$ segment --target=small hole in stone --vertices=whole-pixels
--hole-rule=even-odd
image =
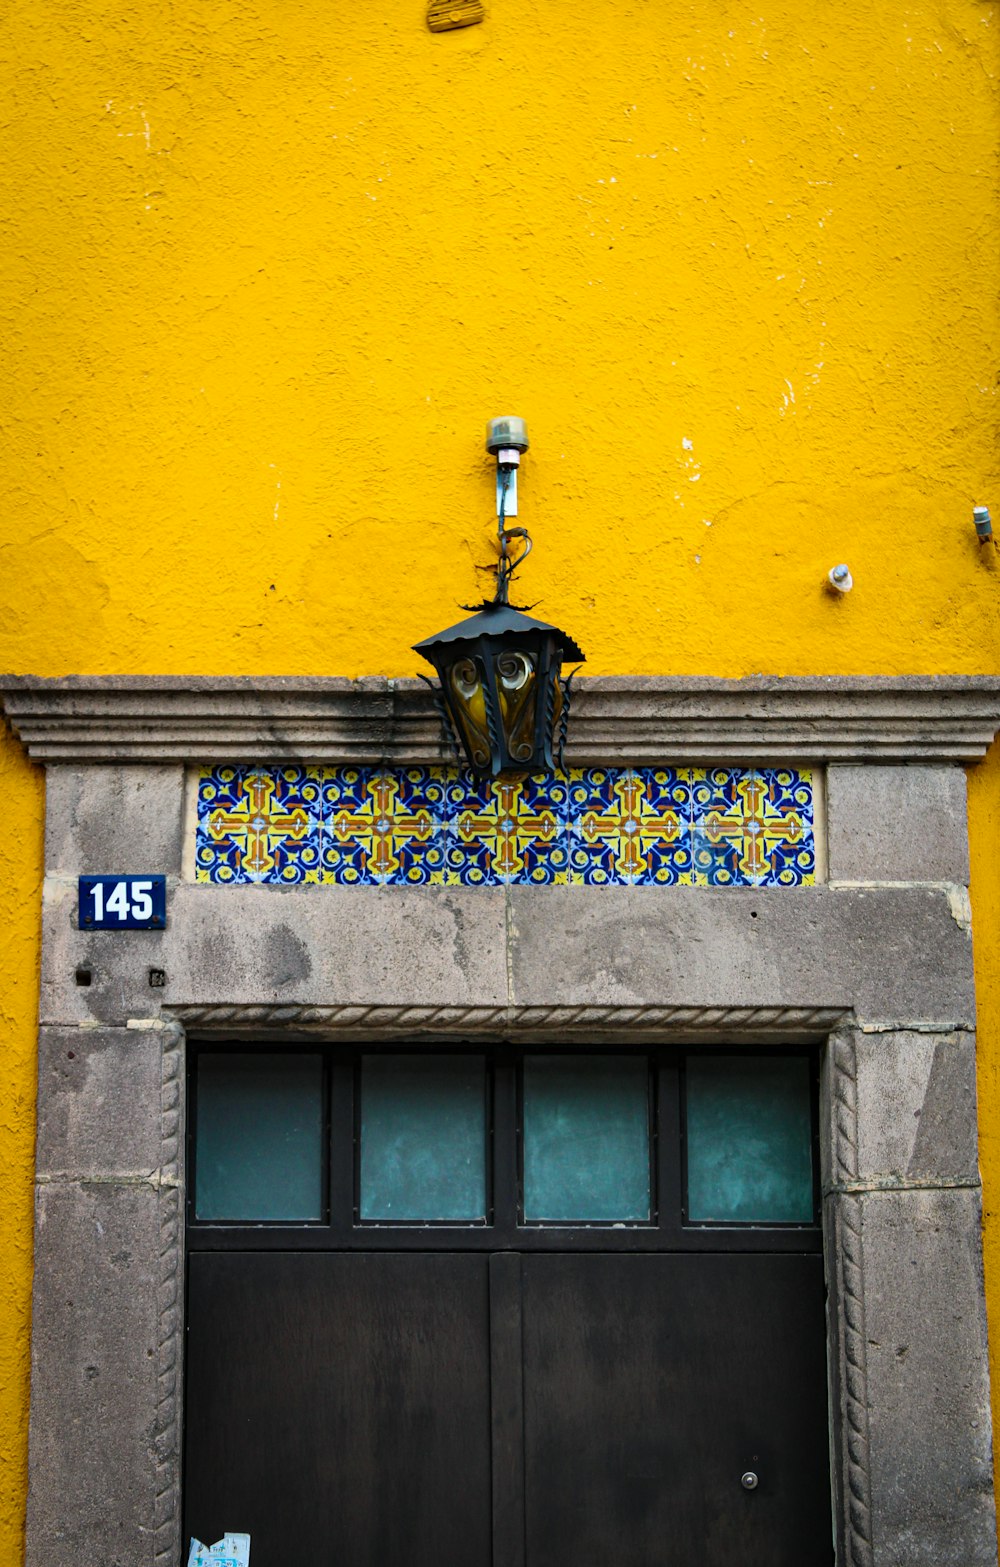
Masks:
[[[150,988],[163,988],[166,984],[166,975],[164,970],[157,968],[152,968],[149,970],[148,981]]]
[[[91,985],[92,981],[92,972],[89,967],[82,966],[78,966],[75,973],[75,979],[77,986],[85,987]]]
[[[757,910],[752,910],[750,913],[750,918],[755,920],[758,916]]]
[[[67,1060],[75,1060],[75,1052],[71,1051],[67,1051]]]

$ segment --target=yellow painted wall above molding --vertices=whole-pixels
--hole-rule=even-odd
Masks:
[[[536,540],[517,596],[579,638],[592,673],[994,672],[1000,670],[1000,556],[976,545],[971,506],[991,503],[1000,530],[998,255],[1000,251],[1000,11],[995,0],[887,0],[879,6],[787,0],[490,0],[481,25],[432,34],[425,0],[359,4],[213,0],[173,7],[147,0],[48,0],[9,13],[0,184],[0,319],[4,410],[0,547],[0,667],[21,672],[416,673],[412,642],[452,622],[490,583],[475,569],[493,560],[493,472],[482,441],[491,414],[523,414],[533,443],[521,469],[519,518]],[[0,1077],[0,1208],[6,1266],[0,1373],[0,1562],[19,1560],[24,1494],[30,1177],[41,802],[38,780],[7,738],[0,769],[20,829],[6,838],[4,1070]],[[1000,955],[992,879],[1000,779],[995,760],[973,786],[973,848],[981,1018],[991,1317],[997,1342],[996,1230]],[[857,584],[843,599],[824,589],[827,570],[845,560]]]
[[[522,472],[522,518],[537,538],[522,593],[578,635],[595,671],[978,670],[996,664],[1000,561],[983,562],[972,532],[972,503],[1000,499],[997,396],[997,4],[988,0],[803,7],[798,0],[678,4],[493,0],[483,25],[440,35],[427,30],[425,0],[366,6],[259,3],[91,7],[55,0],[13,12],[0,226],[8,447],[0,569],[14,583],[0,620],[2,660],[30,670],[414,671],[410,644],[482,587],[474,565],[490,560],[491,476],[481,437],[490,414],[523,412],[534,442]],[[857,586],[842,602],[821,590],[827,569],[844,558]]]

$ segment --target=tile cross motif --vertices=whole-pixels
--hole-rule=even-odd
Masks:
[[[765,780],[760,774],[750,773],[741,778],[736,786],[737,804],[729,809],[713,806],[698,816],[697,829],[713,848],[742,835],[742,851],[739,857],[739,868],[747,883],[755,884],[767,876],[775,854],[804,842],[807,832],[811,840],[811,801],[809,823],[797,808],[775,808]]]
[[[310,829],[315,823],[304,802],[292,804],[283,800],[279,774],[260,770],[245,776],[239,793],[208,812],[208,832],[214,843],[230,840],[239,846],[238,853],[245,881],[266,881],[276,879],[274,874],[281,860],[300,847],[308,848]]]
[[[216,883],[473,886],[507,884],[799,886],[815,881],[812,773],[796,769],[672,768],[570,770],[561,774],[513,776],[485,782],[448,768],[261,768],[230,766],[205,770],[199,780],[195,880]]]
[[[660,809],[647,795],[641,775],[628,770],[613,782],[613,791],[618,801],[617,807],[596,805],[580,815],[574,830],[588,845],[601,841],[612,849],[617,880],[626,883],[640,882],[648,868],[652,851],[665,849],[678,842],[687,825],[672,808]]]
[[[365,856],[372,880],[381,883],[391,882],[400,872],[404,848],[412,843],[425,845],[434,833],[435,824],[427,809],[409,809],[401,802],[398,777],[388,773],[379,773],[372,777],[367,797],[361,805],[335,810],[326,823],[338,845],[359,845]]]
[[[526,870],[526,852],[532,849],[552,845],[559,833],[560,822],[551,806],[538,809],[524,796],[520,783],[502,778],[489,790],[488,803],[476,802],[460,811],[455,824],[456,847],[453,856],[459,870],[463,850],[475,844],[488,848],[497,880],[504,882],[516,882]]]

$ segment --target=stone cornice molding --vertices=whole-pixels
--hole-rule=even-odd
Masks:
[[[973,761],[982,756],[1000,727],[1000,677],[944,676],[754,676],[738,680],[703,677],[597,677],[576,683],[566,762],[573,766],[714,763]],[[291,762],[402,765],[438,764],[449,760],[430,692],[421,681],[367,677],[356,680],[318,677],[74,676],[53,678],[0,676],[0,702],[8,720],[34,760],[45,762]]]

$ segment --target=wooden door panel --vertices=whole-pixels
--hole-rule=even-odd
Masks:
[[[491,1508],[488,1259],[474,1255],[229,1253],[194,1253],[189,1259],[185,1437],[185,1521],[187,1534],[211,1543],[227,1528],[251,1533],[253,1567],[286,1567],[295,1551],[304,1559],[363,1567],[491,1567]]]
[[[830,1567],[832,1556],[826,1395],[824,1291],[821,1260],[797,1256],[691,1255],[632,1256],[553,1254],[522,1259],[527,1567],[794,1567]],[[746,1470],[757,1472],[760,1486],[750,1493],[740,1483]]]

